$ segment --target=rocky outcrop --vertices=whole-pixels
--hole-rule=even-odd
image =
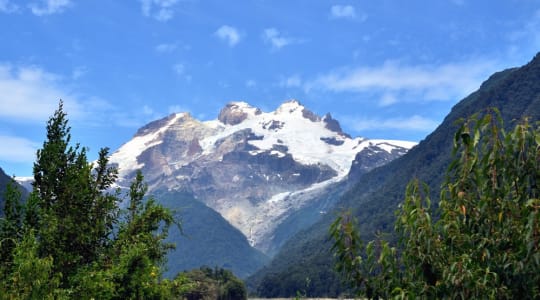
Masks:
[[[258,115],[262,113],[260,109],[252,107],[245,103],[241,102],[231,102],[226,105],[219,113],[218,120],[224,124],[231,125],[235,125],[240,123],[244,121],[249,115],[249,114]]]
[[[325,124],[325,127],[330,130],[339,134],[346,137],[351,138],[351,136],[343,132],[343,131],[338,121],[332,118],[331,114],[329,113],[327,113],[322,119]]]

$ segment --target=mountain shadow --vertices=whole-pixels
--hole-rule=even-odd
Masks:
[[[177,248],[168,253],[167,270],[163,273],[167,277],[173,277],[181,271],[194,269],[203,266],[224,268],[231,271],[240,278],[244,278],[269,261],[266,256],[251,246],[243,234],[229,223],[219,214],[198,200],[194,199],[192,195],[182,192],[169,191],[165,192],[156,192],[155,197],[164,206],[172,209],[181,224],[181,230],[177,227],[171,227],[167,241],[175,244]]]

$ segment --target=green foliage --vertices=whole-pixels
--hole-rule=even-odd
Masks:
[[[32,229],[25,234],[23,239],[18,243],[13,252],[13,259],[10,263],[12,266],[12,272],[3,276],[0,285],[0,299],[67,299],[65,291],[59,289],[61,274],[53,272],[53,259],[50,257],[39,257],[38,252],[39,244]]]
[[[70,145],[70,128],[61,101],[59,107],[47,124],[47,138],[37,155],[37,160],[34,165],[34,190],[24,205],[16,188],[8,186],[4,210],[5,216],[0,221],[0,257],[2,261],[0,276],[0,299],[159,299],[170,298],[178,282],[161,279],[161,269],[167,252],[173,246],[164,242],[170,226],[175,223],[171,212],[151,199],[144,199],[147,189],[140,171],[131,186],[127,210],[122,210],[117,206],[121,200],[119,191],[108,192],[117,178],[117,169],[108,166],[108,149],[100,150],[96,166],[87,161],[86,149]]]
[[[181,273],[176,277],[175,281],[183,282],[183,290],[177,292],[181,299],[195,300],[199,299],[226,300],[237,300],[247,299],[247,291],[242,281],[235,277],[230,271],[219,268],[212,269],[207,267],[201,267],[200,269],[196,269],[186,272]]]
[[[379,239],[363,246],[353,220],[349,215],[343,215],[332,224],[330,231],[333,238],[338,270],[344,273],[347,280],[359,294],[371,298],[471,298],[530,299],[540,297],[540,125],[531,126],[526,119],[509,132],[505,132],[500,114],[496,111],[478,119],[474,118],[459,128],[454,139],[454,160],[450,165],[440,196],[439,209],[434,212],[431,208],[429,187],[414,180],[407,187],[405,199],[396,216],[395,231],[399,239],[397,247],[391,247],[389,243]]]
[[[40,240],[40,254],[44,256],[50,255],[54,260],[54,267],[56,272],[61,272],[65,275],[62,284],[67,287],[67,278],[75,273],[78,268],[96,260],[102,251],[107,248],[117,216],[117,207],[118,197],[107,192],[117,175],[116,169],[107,166],[107,159],[108,149],[101,149],[96,169],[88,162],[85,148],[75,147],[70,146],[71,135],[66,114],[61,101],[59,107],[47,124],[47,138],[42,147],[37,153],[37,159],[34,165],[34,192],[35,206],[39,210],[36,227]]]

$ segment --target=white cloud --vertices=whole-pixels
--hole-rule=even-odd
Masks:
[[[57,13],[62,13],[66,8],[72,4],[70,0],[42,0],[41,4],[35,3],[30,3],[29,7],[34,15],[39,16],[49,15]]]
[[[20,9],[19,8],[16,4],[11,3],[10,0],[0,0],[0,12],[7,13],[11,13],[16,12]]]
[[[177,49],[177,44],[163,43],[161,44],[160,44],[155,47],[155,51],[159,53],[168,53],[172,52]]]
[[[331,7],[330,14],[332,18],[348,18],[352,19],[356,18],[356,11],[354,7],[350,5],[335,5]]]
[[[24,138],[5,135],[0,134],[0,144],[5,146],[0,147],[0,160],[2,161],[18,163],[22,163],[34,161],[37,149],[40,147],[40,144]]]
[[[73,76],[61,76],[46,71],[36,66],[15,66],[8,64],[0,64],[0,113],[0,121],[15,127],[19,124],[32,125],[43,125],[57,108],[60,98],[64,103],[64,110],[68,115],[70,122],[75,123],[83,127],[98,127],[112,124],[120,126],[138,127],[151,120],[155,119],[160,116],[150,106],[116,107],[105,99],[80,93],[69,88],[69,81]],[[0,142],[0,145],[7,145]]]
[[[226,41],[230,47],[234,47],[240,40],[240,35],[239,31],[235,28],[227,25],[222,25],[215,33],[215,35],[222,40]]]
[[[424,65],[416,66],[404,65],[391,61],[385,62],[382,66],[374,67],[360,67],[352,69],[348,68],[332,71],[304,84],[306,91],[313,89],[319,89],[337,92],[352,92],[356,93],[367,92],[374,92],[392,95],[393,98],[382,99],[381,105],[387,105],[397,102],[397,98],[401,95],[408,95],[424,101],[439,100],[454,100],[459,99],[476,90],[484,79],[500,67],[495,62],[484,60],[472,61],[439,65]]]
[[[74,94],[61,86],[61,77],[47,72],[37,67],[14,67],[10,65],[0,64],[0,98],[0,117],[20,121],[28,120],[41,122],[46,120],[49,116],[57,107],[59,99],[64,100],[66,111],[73,116],[80,116],[83,111],[79,102]]]
[[[342,118],[343,122],[358,132],[369,130],[379,130],[383,129],[388,130],[416,131],[425,132],[430,132],[434,130],[439,123],[436,121],[417,115],[412,115],[414,116],[403,118],[391,118],[387,119],[369,118]]]
[[[273,48],[278,50],[284,47],[293,43],[297,43],[301,41],[300,40],[293,38],[283,36],[277,29],[273,28],[268,28],[263,31],[263,40],[267,43],[271,44]]]
[[[140,0],[141,4],[141,8],[143,15],[148,17],[152,17],[157,20],[163,22],[170,20],[174,17],[174,7],[180,0]]]

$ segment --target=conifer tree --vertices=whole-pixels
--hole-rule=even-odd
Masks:
[[[99,254],[106,248],[116,220],[118,198],[107,192],[117,175],[116,169],[107,166],[107,159],[108,149],[100,149],[96,170],[88,161],[85,148],[81,148],[78,144],[71,146],[71,135],[66,114],[63,110],[63,102],[59,106],[47,124],[47,137],[42,148],[37,153],[37,159],[33,166],[34,178],[34,189],[31,197],[32,203],[38,211],[37,231],[40,242],[39,253],[43,256],[49,255],[53,258],[55,271],[64,274],[63,285],[68,284],[65,280],[79,268],[96,259]]]

